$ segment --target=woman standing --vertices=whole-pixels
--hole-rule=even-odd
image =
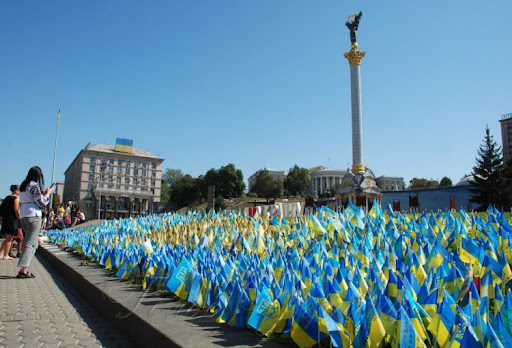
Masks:
[[[22,228],[25,234],[25,238],[22,255],[18,263],[19,271],[17,278],[34,278],[35,276],[29,272],[28,268],[38,246],[38,237],[41,229],[42,215],[42,210],[50,201],[51,188],[41,189],[44,184],[44,179],[41,167],[35,166],[30,168],[26,178],[22,183],[20,187],[21,192],[19,198],[20,204],[20,219]]]
[[[19,201],[18,196],[20,191],[18,185],[11,185],[10,190],[12,194],[6,197],[5,198],[2,204],[5,211],[5,215],[2,219],[2,223],[1,234],[5,236],[5,239],[0,248],[0,260],[12,260],[13,258],[9,255],[12,245],[13,240],[17,236],[17,232],[19,225],[19,221],[18,221],[20,212],[19,207]]]

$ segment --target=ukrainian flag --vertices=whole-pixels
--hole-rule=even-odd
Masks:
[[[313,308],[304,302],[296,305],[294,310],[293,317],[291,335],[294,342],[300,347],[308,348],[316,345],[319,340],[319,327],[316,313],[313,313]]]
[[[450,337],[455,321],[455,313],[453,309],[455,305],[454,301],[449,294],[445,290],[444,297],[436,313],[433,317],[431,322],[427,329],[436,337],[438,344],[442,347],[447,343]]]
[[[165,285],[165,289],[166,289],[176,294],[181,300],[186,300],[188,297],[192,282],[192,270],[193,272],[192,263],[185,257],[174,271],[168,281]]]
[[[379,347],[386,334],[386,331],[382,321],[373,304],[369,297],[366,305],[370,307],[367,310],[367,316],[366,321],[369,326],[369,334],[367,339],[366,346],[373,348]]]
[[[255,306],[249,318],[247,325],[254,328],[262,333],[267,336],[271,334],[273,329],[278,322],[281,308],[279,301],[273,298],[268,288],[264,287],[258,295]]]
[[[318,317],[319,325],[319,330],[329,336],[333,347],[337,348],[350,347],[350,341],[348,337],[342,324],[337,322],[321,307],[319,307],[319,313]]]
[[[475,264],[479,262],[480,254],[480,248],[473,240],[473,239],[466,237],[467,238],[462,238],[461,247],[459,251],[459,256],[462,261],[466,263],[473,264]]]
[[[406,312],[402,306],[400,306],[400,324],[399,337],[400,347],[415,348],[426,348],[424,341],[420,338],[416,331],[414,326],[411,321]]]

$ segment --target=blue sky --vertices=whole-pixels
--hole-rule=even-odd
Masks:
[[[460,0],[404,1],[220,0],[168,1],[62,1],[5,1],[0,3],[0,146],[1,150],[0,193],[6,195],[10,184],[21,182],[30,166],[39,164],[50,181],[56,110],[62,109],[56,177],[63,180],[66,167],[87,143],[114,143],[116,137],[134,138],[134,145],[165,158],[164,167],[178,168],[195,176],[230,162],[243,170],[245,179],[262,166],[286,169],[297,163],[308,168],[319,164],[346,169],[351,161],[349,67],[342,54],[349,48],[349,36],[344,24],[347,15],[362,10],[364,14],[358,32],[359,47],[368,53],[362,64],[364,161],[378,175],[438,178],[447,175],[455,182],[471,170],[487,124],[500,144],[499,115],[512,111],[511,27],[512,4],[510,0],[476,1]]]

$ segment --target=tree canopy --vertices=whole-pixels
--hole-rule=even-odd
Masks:
[[[241,196],[245,188],[245,184],[243,180],[243,175],[241,170],[237,168],[231,163],[218,169],[211,168],[213,169],[208,170],[204,177],[204,181],[206,188],[211,185],[215,185],[215,189],[216,195],[220,195],[225,198],[232,198]]]
[[[445,177],[442,178],[439,183],[439,187],[449,187],[453,186],[452,180],[450,178],[445,176]]]
[[[168,209],[178,209],[187,206],[193,206],[201,203],[205,201],[207,197],[208,188],[211,184],[215,186],[216,203],[216,207],[221,208],[225,208],[227,204],[224,199],[232,198],[241,196],[245,187],[242,171],[238,169],[231,163],[218,169],[213,168],[207,171],[204,175],[194,178],[188,174],[185,175],[180,169],[167,169],[164,173],[162,180],[162,186],[161,201],[167,204]]]
[[[311,180],[309,170],[305,168],[301,168],[296,165],[290,169],[285,179],[284,178],[283,186],[287,194],[292,195],[304,195],[309,187]]]
[[[409,189],[424,188],[434,188],[439,186],[439,182],[438,181],[433,179],[419,178],[414,178],[410,180]]]
[[[500,174],[503,162],[501,155],[501,150],[494,140],[488,127],[486,127],[484,139],[477,152],[476,164],[473,168],[471,185],[471,189],[472,194],[471,201],[479,205],[477,210],[486,210],[489,204],[500,206],[502,202],[500,193],[501,185]]]
[[[259,197],[267,198],[267,202],[271,198],[277,198],[282,195],[283,187],[283,182],[280,180],[273,177],[269,174],[268,170],[261,170],[256,173],[255,183],[251,189],[252,192],[256,193]]]

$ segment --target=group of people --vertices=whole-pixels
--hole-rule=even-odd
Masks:
[[[48,225],[49,229],[63,229],[77,225],[85,222],[85,214],[79,209],[78,205],[74,202],[70,201],[66,207],[62,203],[58,208],[55,214],[52,209],[47,217]],[[45,219],[47,214],[44,214]]]
[[[43,173],[40,167],[35,166],[30,168],[26,177],[20,185],[11,185],[11,194],[5,198],[0,207],[0,213],[2,220],[1,234],[4,235],[5,239],[0,248],[0,260],[13,260],[13,257],[9,255],[11,252],[13,241],[17,240],[18,244],[18,251],[17,255],[19,259],[18,263],[19,271],[16,278],[33,278],[35,277],[29,270],[30,263],[40,243],[40,233],[43,226],[43,213],[50,201],[53,187],[44,188],[44,178]]]

